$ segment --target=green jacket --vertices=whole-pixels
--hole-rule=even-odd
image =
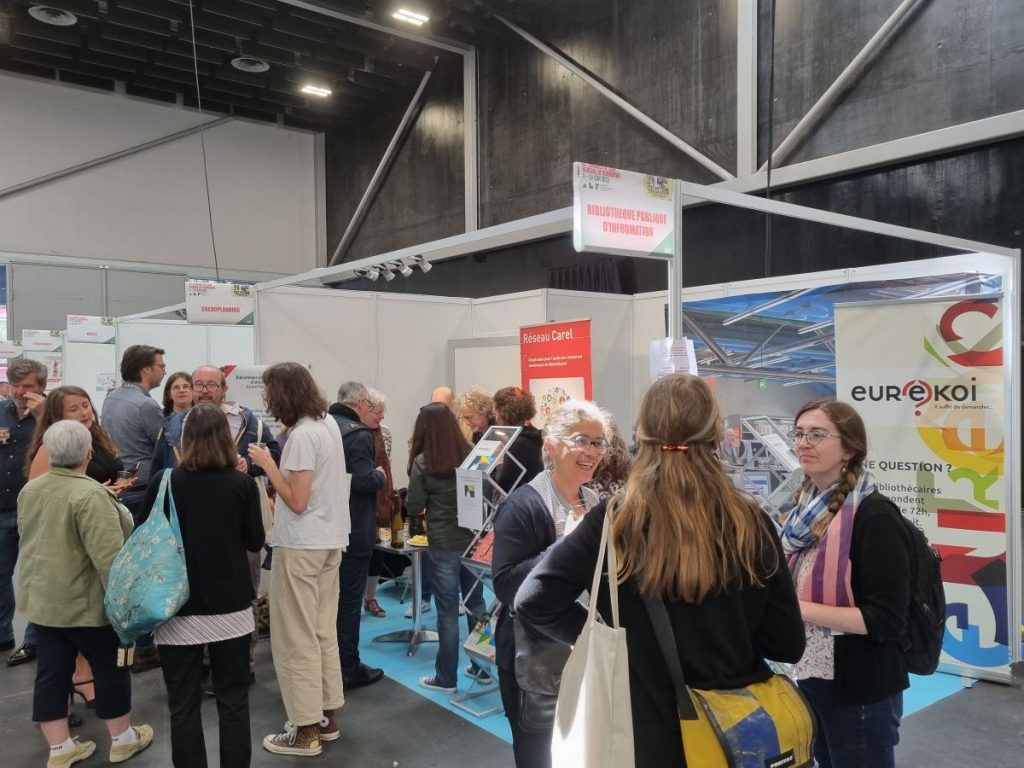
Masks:
[[[406,499],[406,506],[410,514],[417,514],[422,510],[426,509],[427,534],[430,547],[451,550],[465,550],[469,545],[474,535],[472,531],[458,526],[458,518],[455,474],[445,478],[431,477],[424,472],[424,459],[422,453],[414,458]]]
[[[34,623],[50,627],[95,627],[109,624],[102,604],[110,566],[132,528],[131,517],[100,484],[85,475],[66,469],[54,467],[48,472],[28,482],[18,496],[19,566],[17,585],[17,607]]]

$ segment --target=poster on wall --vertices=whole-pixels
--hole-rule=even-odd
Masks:
[[[674,373],[686,373],[697,376],[698,371],[693,341],[685,337],[679,339],[665,338],[652,340],[649,345],[650,378],[652,382],[664,376]]]
[[[110,317],[79,315],[67,315],[67,329],[65,335],[66,341],[106,344],[115,344],[115,331],[114,318]]]
[[[569,400],[592,399],[592,377],[591,364],[590,319],[520,327],[520,352],[522,387],[534,395],[537,413],[533,421],[534,426],[542,428],[553,408]]]
[[[63,332],[57,331],[23,329],[22,334],[22,351],[26,357],[42,363],[47,368],[47,381],[46,390],[50,391],[63,385]]]
[[[1010,642],[1019,642],[1018,628],[1009,626],[1007,540],[1006,415],[1001,298],[960,298],[835,306],[837,397],[854,405],[866,422],[869,439],[868,464],[881,492],[889,496],[941,554],[947,609],[942,662],[1009,675]]]
[[[252,325],[253,321],[255,301],[255,291],[252,285],[203,280],[185,279],[186,315],[188,323],[209,324]]]
[[[275,436],[281,433],[283,426],[267,412],[266,404],[263,398],[264,388],[261,374],[268,366],[244,366],[226,365],[221,367],[225,374],[225,384],[227,385],[226,400],[236,402],[249,409],[269,427]]]
[[[598,165],[576,162],[573,166],[574,218],[573,243],[578,252],[596,252],[636,257],[672,258],[674,250],[675,211],[677,202],[677,186],[673,179],[617,169]]]

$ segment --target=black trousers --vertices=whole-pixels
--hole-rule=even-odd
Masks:
[[[203,650],[207,646],[219,721],[220,753],[219,765],[223,768],[246,768],[250,765],[252,750],[249,710],[249,634],[235,638],[205,645],[161,645],[162,672],[167,690],[170,713],[172,761],[175,768],[207,768],[208,764],[200,710],[203,694]]]
[[[500,694],[505,713],[511,727],[515,765],[519,768],[551,768],[551,743],[552,733],[527,733],[521,729],[519,719],[521,690],[516,680],[514,671],[498,667],[498,677]]]
[[[343,553],[340,569],[339,597],[337,621],[337,632],[340,660],[343,676],[352,676],[358,672],[361,662],[359,651],[360,629],[360,622],[370,562],[372,558],[373,550],[357,551],[351,546]]]
[[[32,720],[36,722],[46,722],[67,718],[71,684],[77,653],[81,652],[92,667],[96,696],[96,715],[102,719],[113,719],[131,712],[131,684],[130,667],[116,667],[119,641],[111,626],[59,628],[36,625],[37,664],[33,698]]]

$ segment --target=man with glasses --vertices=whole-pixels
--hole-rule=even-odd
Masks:
[[[361,662],[359,651],[360,622],[370,563],[376,545],[377,494],[385,485],[387,480],[384,468],[376,463],[373,433],[369,430],[378,428],[383,417],[383,410],[374,408],[367,388],[361,382],[347,381],[338,388],[338,401],[330,406],[329,412],[336,420],[341,431],[347,471],[351,476],[349,503],[351,526],[348,546],[343,554],[340,569],[340,585],[337,630],[343,681],[346,690],[375,683],[383,678],[383,670],[367,666]]]
[[[121,494],[120,500],[128,509],[137,525],[142,512],[151,471],[151,460],[159,432],[162,415],[161,405],[148,392],[160,386],[166,374],[163,349],[147,345],[132,345],[125,350],[120,365],[122,385],[108,394],[103,402],[101,422],[115,444],[119,457],[126,468],[138,467],[135,482]],[[159,652],[153,643],[152,635],[144,635],[135,643],[135,655],[132,672],[142,672],[160,666]]]

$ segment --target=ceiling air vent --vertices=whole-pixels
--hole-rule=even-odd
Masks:
[[[259,58],[246,56],[232,58],[231,65],[236,69],[243,72],[256,74],[267,72],[270,68],[269,63]]]
[[[30,16],[40,22],[54,26],[65,27],[69,27],[75,25],[78,20],[76,16],[69,12],[55,8],[43,5],[36,5],[29,8],[28,12]]]

